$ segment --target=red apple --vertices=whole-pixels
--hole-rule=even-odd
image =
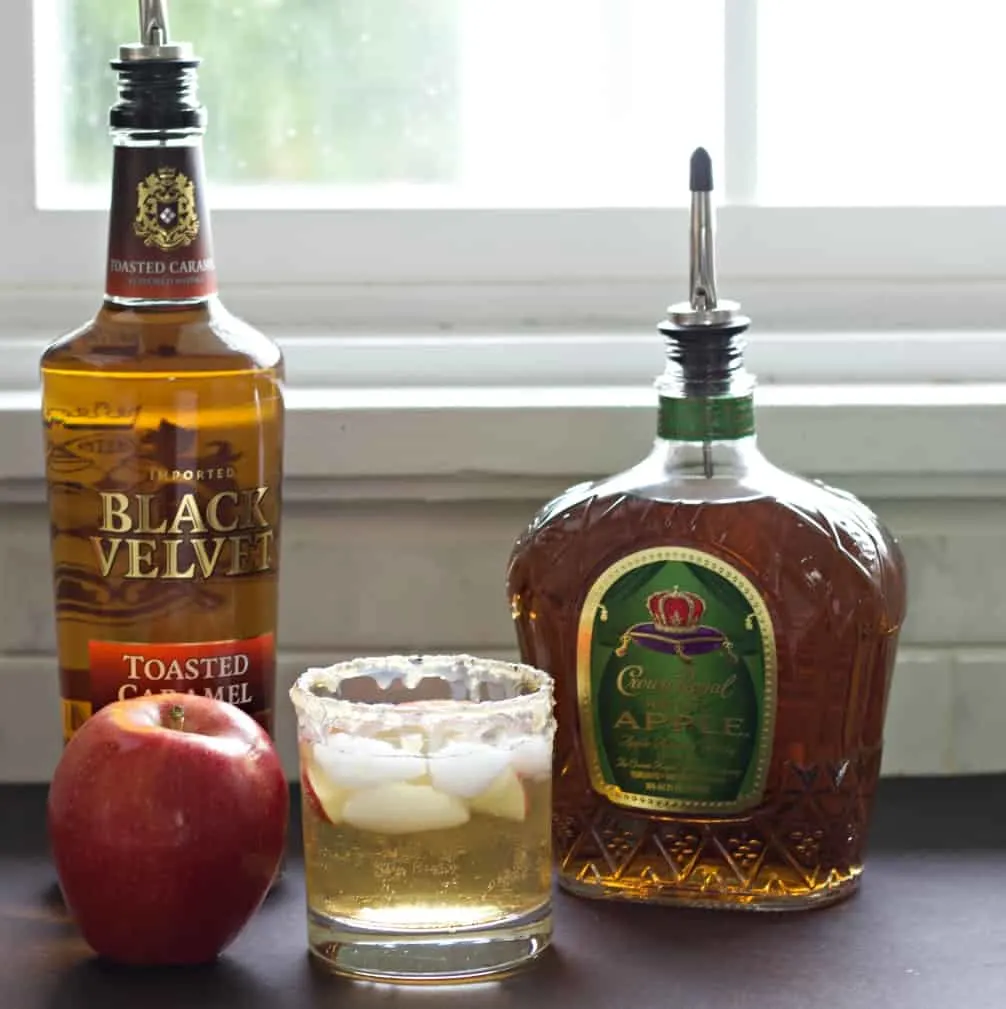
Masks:
[[[68,907],[88,944],[99,954],[119,962],[139,965],[200,963],[213,960],[234,939],[261,904],[278,869],[285,843],[288,814],[288,788],[279,758],[267,733],[248,715],[228,703],[185,693],[135,697],[103,707],[79,729],[66,747],[54,775],[48,795],[48,829],[58,877]]]

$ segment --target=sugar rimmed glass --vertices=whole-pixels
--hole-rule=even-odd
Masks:
[[[290,691],[298,722],[309,946],[313,955],[340,974],[392,981],[452,981],[503,976],[533,960],[548,946],[552,934],[550,821],[554,724],[552,679],[544,672],[524,665],[459,655],[364,657],[303,673]]]

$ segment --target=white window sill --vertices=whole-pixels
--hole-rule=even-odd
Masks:
[[[226,305],[279,340],[287,362],[289,416],[287,450],[288,498],[537,498],[573,481],[618,471],[646,454],[655,433],[656,398],[651,382],[663,367],[662,341],[655,328],[660,311],[640,319],[639,306],[662,306],[684,280],[584,284],[398,285],[227,287]],[[763,449],[778,465],[874,497],[992,496],[1006,490],[1006,333],[980,328],[1002,302],[1002,285],[946,283],[879,283],[864,289],[822,282],[747,284],[736,293],[757,322],[749,335],[747,365],[758,378],[758,428]],[[41,501],[43,493],[37,362],[46,342],[95,310],[94,287],[0,289],[0,496]],[[828,333],[812,325],[823,318],[845,331]],[[956,331],[934,328],[951,318]]]
[[[283,341],[289,364],[287,461],[288,493],[293,499],[356,498],[405,499],[534,497],[567,483],[620,470],[645,455],[654,434],[656,398],[652,387],[638,377],[660,371],[660,343],[649,338],[565,334],[545,336],[291,338]],[[1006,491],[1006,375],[999,375],[1000,336],[980,334],[972,339],[969,368],[986,349],[985,382],[800,382],[800,364],[786,365],[785,336],[762,346],[772,381],[757,391],[759,437],[764,449],[777,464],[799,473],[832,481],[860,495],[876,497],[986,497]],[[42,342],[23,338],[4,345],[7,366],[0,380],[0,496],[7,500],[41,500],[43,492],[37,365]],[[818,337],[814,356],[839,355],[857,360],[873,353],[872,373],[890,376],[901,360],[923,369],[924,362],[905,356],[905,343],[928,345],[915,335],[892,337],[864,334],[853,352],[848,337]]]

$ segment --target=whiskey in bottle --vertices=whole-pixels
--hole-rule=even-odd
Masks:
[[[114,162],[105,300],[91,321],[48,346],[41,363],[46,461],[63,725],[65,741],[100,707],[118,699],[178,690],[233,702],[271,732],[273,719],[283,435],[282,360],[277,345],[227,311],[218,298],[209,213],[205,198],[202,141],[207,116],[196,95],[198,61],[188,44],[171,42],[163,0],[141,0],[141,42],[123,46],[115,63],[120,96],[110,112]]]
[[[668,365],[659,381],[658,436],[649,457],[619,476],[574,487],[542,509],[513,548],[506,581],[522,659],[554,674],[557,692],[554,816],[554,845],[560,886],[581,896],[721,908],[798,909],[835,902],[857,888],[880,763],[886,702],[906,600],[905,571],[899,545],[871,511],[851,495],[781,471],[760,452],[756,441],[752,378],[742,363],[747,318],[717,295],[713,263],[712,173],[707,153],[699,148],[692,157],[691,300],[671,307],[662,326]]]

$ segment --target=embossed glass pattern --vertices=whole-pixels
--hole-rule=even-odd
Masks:
[[[522,657],[555,675],[558,717],[554,839],[561,886],[591,896],[728,907],[797,908],[835,900],[854,889],[863,867],[866,833],[881,762],[883,723],[898,634],[905,608],[904,568],[898,545],[866,506],[847,494],[782,472],[759,453],[753,437],[710,443],[711,457],[704,459],[701,444],[658,439],[648,460],[617,478],[575,487],[543,509],[515,545],[507,581]],[[762,802],[738,814],[720,816],[637,811],[618,806],[592,787],[576,685],[577,624],[584,597],[598,577],[615,561],[636,551],[668,546],[694,547],[723,560],[757,586],[771,616],[778,658],[778,697],[771,758]],[[703,466],[711,461],[715,477],[703,477]]]

